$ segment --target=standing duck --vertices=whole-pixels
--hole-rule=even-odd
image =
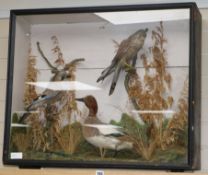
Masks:
[[[124,149],[131,149],[133,146],[133,144],[125,139],[124,133],[121,131],[121,127],[109,124],[106,124],[100,121],[97,117],[98,106],[96,100],[93,96],[89,95],[87,97],[81,98],[76,99],[76,100],[84,103],[89,110],[89,112],[88,116],[85,120],[82,128],[83,132],[83,135],[87,142],[88,142],[94,146],[99,148],[101,158],[104,158],[106,151],[106,149],[109,149],[117,151]]]

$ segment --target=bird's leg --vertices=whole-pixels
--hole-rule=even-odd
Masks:
[[[102,149],[103,148],[99,148],[101,158],[103,158]]]
[[[116,157],[118,153],[119,149],[118,151],[118,146],[122,143],[119,143],[115,145],[115,152],[113,156],[114,157]]]
[[[135,72],[135,67],[137,58],[137,54],[136,57],[135,55],[132,61],[132,64],[131,65],[126,63],[125,64],[125,71],[128,72]]]
[[[103,158],[104,158],[106,153],[106,149],[104,147],[103,149]]]
[[[99,148],[101,157],[103,159],[105,157],[106,149],[104,148]]]
[[[128,72],[135,71],[135,68],[131,65],[127,63],[125,63],[124,66],[125,71]]]
[[[118,150],[115,150],[113,157],[116,157],[118,153]]]

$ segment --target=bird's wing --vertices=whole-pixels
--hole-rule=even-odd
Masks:
[[[119,77],[120,72],[122,68],[122,64],[120,63],[119,63],[116,68],[112,81],[109,93],[110,96],[114,91],[115,87]]]
[[[115,64],[119,62],[121,57],[127,52],[130,46],[130,40],[128,39],[124,40],[123,40],[120,44],[117,52],[113,60],[112,59],[112,63],[116,63]]]
[[[116,71],[116,68],[120,61],[123,55],[128,51],[129,45],[129,40],[123,40],[119,46],[119,48],[116,54],[111,62],[110,66],[109,66],[102,71],[101,76],[97,79],[97,83],[98,82],[105,79],[105,78],[113,72]],[[118,78],[117,76],[116,78]]]
[[[53,93],[46,95],[47,94],[42,94],[32,101],[32,103],[25,109],[28,111],[34,110],[39,107],[48,102],[51,100],[52,100],[58,97],[61,92],[57,91],[53,91]]]
[[[112,61],[110,66],[108,68],[110,69],[114,67],[116,65],[117,65],[120,60],[120,59],[127,51],[129,47],[129,40],[127,39],[125,40],[123,40],[120,44],[117,52]]]
[[[123,133],[121,131],[122,128],[118,126],[107,124],[84,124],[83,126],[89,127],[96,128],[99,130],[100,134],[105,135],[123,135]]]

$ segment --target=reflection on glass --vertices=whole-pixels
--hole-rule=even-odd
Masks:
[[[95,13],[95,14],[111,23],[116,25],[127,24],[144,23],[161,21],[165,21],[184,20],[188,20],[189,18],[189,10],[187,9],[171,9],[167,10],[160,10],[154,11],[150,10],[140,11],[120,12],[113,12]]]
[[[37,160],[41,159],[81,161],[103,161],[124,163],[171,164],[187,164],[188,101],[189,45],[189,9],[169,10],[140,11],[101,13],[84,13],[57,15],[24,15],[17,18],[16,32],[24,37],[17,38],[15,46],[15,56],[14,71],[23,70],[21,74],[14,74],[13,85],[11,133],[10,142],[10,151],[12,156],[15,151],[21,153],[23,159]],[[25,44],[27,49],[23,52],[19,43]],[[18,60],[25,58],[24,64],[18,64]],[[25,37],[26,33],[30,33],[30,36]],[[20,27],[23,21],[25,27]],[[30,50],[28,55],[26,51]]]
[[[47,89],[45,88],[52,90],[68,91],[81,90],[100,90],[100,88],[93,86],[83,83],[75,81],[60,81],[56,82],[26,82],[26,84],[35,86],[45,89],[43,88]]]

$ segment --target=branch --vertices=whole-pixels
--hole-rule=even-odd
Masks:
[[[52,70],[53,71],[58,71],[58,69],[52,65],[44,54],[40,47],[40,43],[38,41],[37,43],[37,47],[39,52],[42,57],[46,62],[48,65]]]
[[[72,61],[64,66],[64,70],[68,69],[68,68],[77,64],[77,63],[81,61],[85,61],[85,59],[83,58],[79,58],[72,60]]]

